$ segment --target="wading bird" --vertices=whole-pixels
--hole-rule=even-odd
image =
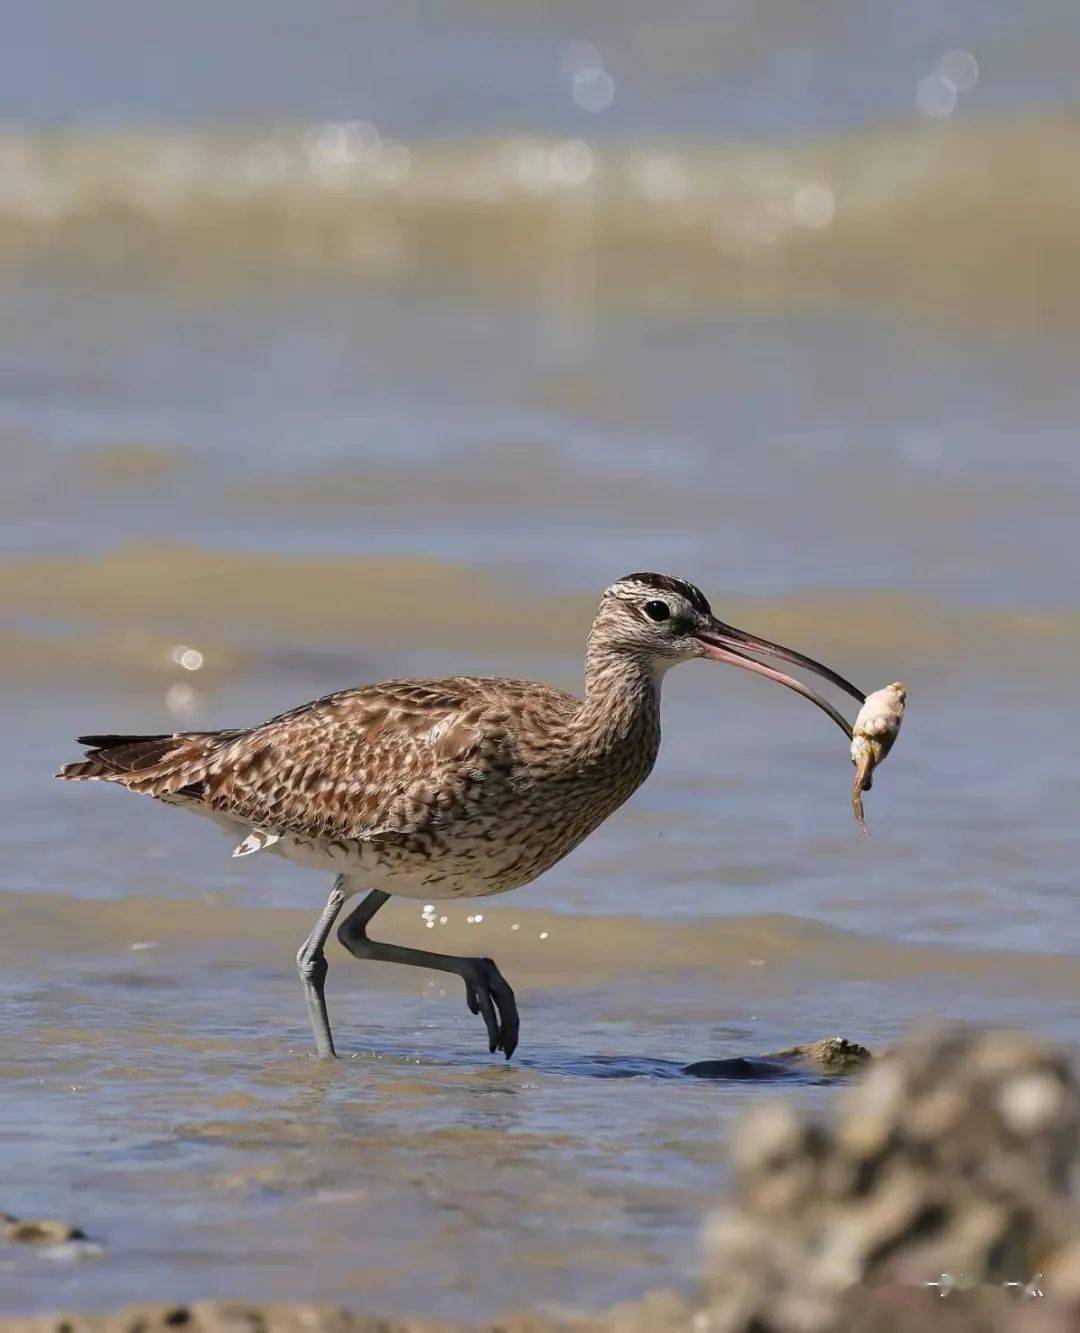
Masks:
[[[636,572],[607,588],[587,640],[584,699],[543,684],[502,678],[466,677],[390,681],[334,693],[250,728],[162,735],[87,735],[79,738],[87,757],[62,768],[61,779],[106,781],[210,818],[239,840],[234,856],[265,849],[301,864],[337,872],[333,890],[297,958],[319,1056],[335,1055],[325,1000],[325,943],[348,898],[365,889],[368,894],[338,929],[338,939],[357,958],[399,963],[456,974],[464,981],[468,1008],[484,1018],[491,1052],[514,1053],[520,1024],[513,992],[490,958],[450,956],[371,940],[367,926],[391,895],[432,900],[496,895],[529,883],[565,856],[622,804],[649,775],[659,750],[661,682],[669,667],[698,657],[740,667],[793,689],[819,706],[851,737],[851,728],[836,709],[804,684],[756,659],[755,653],[808,669],[863,702],[864,695],[836,672],[799,653],[717,621],[700,589],[672,576]]]

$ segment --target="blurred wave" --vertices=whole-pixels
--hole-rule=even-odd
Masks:
[[[94,262],[123,261],[128,279],[158,271],[209,267],[239,280],[253,271],[327,270],[379,281],[465,268],[473,281],[531,289],[554,280],[622,301],[698,306],[735,299],[772,304],[829,300],[891,302],[971,317],[993,309],[1015,318],[1075,320],[1080,283],[1075,236],[1080,219],[1080,185],[1071,166],[1080,151],[1080,121],[1072,111],[986,123],[944,123],[857,132],[783,146],[749,143],[721,146],[686,140],[601,147],[582,140],[515,136],[405,143],[386,138],[365,121],[328,122],[308,127],[243,131],[8,131],[0,135],[0,253],[10,261],[45,248]],[[566,268],[575,253],[589,263]]]
[[[388,651],[421,635],[425,652],[505,652],[513,660],[530,653],[566,655],[577,662],[597,600],[595,593],[554,595],[529,590],[475,568],[421,556],[297,555],[131,544],[88,558],[60,556],[0,560],[0,613],[24,622],[8,633],[0,660],[0,677],[78,676],[101,673],[151,680],[175,672],[183,654],[174,642],[177,629],[199,634],[199,647],[183,666],[215,681],[250,671],[265,642],[278,657],[284,644],[305,642],[332,648],[362,641],[367,651]],[[1080,615],[1074,612],[962,607],[893,590],[820,589],[782,597],[726,597],[719,611],[726,618],[775,638],[853,662],[892,660],[919,668],[962,670],[973,665],[1072,672],[1080,642]]]

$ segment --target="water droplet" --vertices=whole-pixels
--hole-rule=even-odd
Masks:
[[[607,70],[598,66],[581,68],[574,74],[572,82],[572,96],[575,103],[580,109],[593,113],[599,113],[609,108],[613,101],[615,92],[614,80]]]
[[[305,145],[310,158],[318,165],[331,166],[349,166],[381,146],[381,138],[375,126],[363,120],[351,120],[340,122],[328,122],[318,125],[307,137]]]
[[[827,183],[819,181],[811,181],[802,185],[796,190],[792,200],[792,213],[795,221],[800,225],[811,228],[820,228],[830,225],[834,219],[836,211],[836,204],[834,191]]]
[[[175,683],[169,687],[165,695],[165,705],[169,712],[178,717],[187,717],[195,711],[199,698],[198,694],[190,685],[183,683]]]
[[[945,119],[951,116],[956,107],[958,99],[958,88],[952,81],[938,73],[934,73],[923,78],[917,85],[915,99],[917,108],[925,117]]]
[[[204,663],[204,656],[199,650],[184,644],[175,644],[170,650],[169,654],[170,660],[187,670],[192,671],[200,670]]]
[[[593,154],[589,145],[579,139],[556,144],[550,151],[549,156],[550,173],[555,183],[566,187],[573,187],[585,184],[593,174]]]
[[[977,60],[971,52],[961,49],[953,49],[945,53],[938,62],[937,71],[942,77],[953,84],[959,92],[971,91],[977,84],[979,76],[979,68]]]

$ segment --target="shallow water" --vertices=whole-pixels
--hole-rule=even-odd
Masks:
[[[108,5],[81,39],[59,3],[23,12],[25,68],[8,77],[0,205],[0,712],[4,854],[0,882],[0,1210],[78,1222],[92,1248],[0,1252],[3,1312],[203,1296],[321,1297],[375,1310],[469,1317],[532,1303],[577,1309],[694,1278],[700,1215],[726,1186],[726,1126],[776,1093],[824,1109],[836,1088],[803,1075],[772,1082],[689,1078],[688,1062],[756,1055],[837,1031],[877,1049],[928,1017],[1023,1025],[1072,1045],[1080,1016],[1075,665],[1080,644],[1078,516],[1075,118],[1053,106],[1080,39],[1072,8],[1028,6],[1022,43],[971,5],[945,20],[894,14],[888,43],[876,28],[780,5],[688,44],[688,14],[595,5],[576,33],[531,7],[447,9],[440,55],[407,19],[369,18],[382,44],[359,40],[344,11],[321,28],[259,27],[264,85],[247,78],[241,5],[218,30],[220,63],[191,76],[209,21],[197,5],[176,19],[167,61],[126,6]],[[866,802],[872,840],[852,820],[845,745],[818,712],[762,683],[697,664],[667,680],[662,755],[651,781],[587,843],[539,882],[504,899],[446,905],[428,930],[416,904],[391,905],[377,922],[385,939],[494,955],[519,993],[523,1044],[510,1065],[491,1058],[456,984],[330,954],[329,1003],[343,1060],[328,1069],[313,1062],[293,957],[330,885],[267,857],[234,862],[214,828],[117,791],[52,782],[77,733],[243,724],[351,682],[452,670],[532,674],[573,689],[597,593],[623,571],[666,568],[702,583],[720,616],[824,659],[868,689],[902,676],[912,689],[905,734]],[[912,115],[913,88],[950,46],[975,50],[983,76],[944,125]],[[565,46],[576,38],[600,44],[617,82],[609,115],[589,116],[568,102]],[[375,48],[423,71],[426,97],[360,62]],[[47,49],[71,75],[48,105],[27,73]],[[461,72],[501,68],[497,86]]]

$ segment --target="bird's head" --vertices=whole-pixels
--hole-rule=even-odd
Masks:
[[[717,619],[702,591],[692,584],[671,575],[641,572],[625,576],[605,590],[590,638],[590,651],[628,656],[647,665],[656,677],[680,662],[701,658],[740,667],[794,690],[819,706],[850,736],[850,727],[835,708],[805,684],[759,660],[759,656],[787,662],[822,677],[863,703],[864,693],[830,668],[794,650],[740,630]]]

